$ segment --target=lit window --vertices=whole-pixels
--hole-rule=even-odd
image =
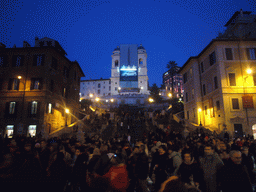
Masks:
[[[32,103],[31,110],[31,114],[36,114],[37,112],[37,108],[38,102],[34,101]]]
[[[48,113],[52,113],[52,104],[50,102],[48,105]]]
[[[10,102],[9,110],[9,114],[14,114],[15,112],[15,110],[16,102]]]

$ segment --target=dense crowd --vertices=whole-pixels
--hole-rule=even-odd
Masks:
[[[31,191],[58,191],[75,192],[80,191],[135,192],[158,191],[162,192],[175,191],[189,191],[216,192],[237,191],[252,192],[255,181],[255,172],[256,144],[251,137],[232,138],[229,134],[219,135],[198,129],[186,135],[181,132],[174,131],[166,124],[164,129],[160,129],[155,126],[155,131],[149,130],[136,140],[131,141],[129,132],[121,134],[117,132],[114,137],[104,141],[100,134],[85,134],[83,141],[79,141],[75,138],[57,138],[45,139],[37,137],[29,138],[22,136],[17,136],[11,139],[5,138],[0,138],[0,176],[1,188],[10,191],[22,190]],[[140,117],[136,120],[132,117],[133,124],[151,123],[152,119],[148,122],[148,118]],[[129,121],[127,117],[120,117],[116,119],[117,127],[123,125],[125,121]],[[158,114],[161,120],[165,117]],[[128,126],[131,122],[125,122]]]

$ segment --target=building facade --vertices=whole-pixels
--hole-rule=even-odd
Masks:
[[[31,47],[25,40],[22,47],[7,48],[1,43],[0,54],[0,99],[0,107],[1,105],[0,120],[1,134],[6,135],[11,138],[13,134],[22,134],[34,136],[39,133],[47,135],[75,122],[79,112],[79,101],[80,79],[84,74],[77,61],[72,62],[65,57],[66,53],[57,41],[46,37],[41,39],[35,37],[35,46]]]
[[[141,44],[139,47],[135,44],[121,44],[119,48],[119,45],[113,52],[112,56],[111,81],[111,95],[130,94],[149,94],[148,87],[147,63],[147,54],[145,49]]]
[[[174,97],[178,98],[183,97],[183,93],[184,91],[183,86],[183,82],[182,75],[177,73],[172,77],[171,76],[168,72],[168,71],[163,74],[163,83],[165,90],[162,94],[163,96],[167,96],[171,93],[173,93],[173,94],[172,97]],[[181,67],[177,67],[177,72],[180,68]],[[172,91],[172,85],[173,87],[173,92]],[[173,79],[173,83],[172,81]]]
[[[234,136],[241,136],[249,134],[256,136],[256,111],[255,107],[256,103],[256,30],[256,16],[251,14],[251,12],[244,12],[240,11],[235,13],[225,26],[227,27],[226,31],[211,41],[199,55],[195,57],[190,57],[180,70],[179,73],[183,76],[184,92],[184,107],[185,119],[192,123],[207,127],[212,130],[219,131],[226,130]]]
[[[111,80],[109,79],[98,79],[94,80],[82,80],[80,84],[80,98],[83,99],[94,99],[98,97],[101,98],[112,95],[111,94]]]

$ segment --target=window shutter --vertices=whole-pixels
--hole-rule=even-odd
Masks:
[[[41,102],[38,102],[37,105],[37,110],[36,117],[39,118],[40,118],[40,110]]]
[[[31,111],[32,103],[30,102],[28,102],[28,117],[31,117],[32,116]]]
[[[42,90],[43,86],[43,78],[40,78],[39,81],[39,89]]]
[[[37,55],[34,55],[33,60],[33,66],[37,66]]]
[[[45,55],[42,55],[42,59],[41,66],[44,66]]]
[[[15,67],[16,66],[17,56],[13,56],[12,59],[12,67]]]
[[[10,102],[6,102],[5,111],[5,117],[9,117],[9,110]]]
[[[14,79],[9,79],[8,88],[8,90],[12,90],[13,80]]]

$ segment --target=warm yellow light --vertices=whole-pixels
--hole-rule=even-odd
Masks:
[[[114,99],[112,99],[109,101],[114,102]]]
[[[201,108],[199,108],[198,111],[201,112]]]
[[[149,98],[149,102],[153,102],[155,101],[151,98]]]
[[[167,95],[170,97],[172,97],[172,94],[170,93]]]
[[[93,94],[88,95],[92,98],[93,96]]]
[[[158,94],[161,95],[161,93]]]
[[[69,113],[69,109],[66,108],[65,111],[67,113]]]
[[[95,100],[96,101],[98,102],[99,100],[98,96]]]
[[[251,74],[252,72],[252,71],[249,67],[246,72],[248,73],[246,74]]]
[[[140,88],[143,89],[143,87]]]
[[[121,90],[121,87],[118,87],[118,90]]]
[[[107,103],[109,100],[106,100]]]
[[[18,79],[21,79],[23,77],[19,76],[18,75]]]

